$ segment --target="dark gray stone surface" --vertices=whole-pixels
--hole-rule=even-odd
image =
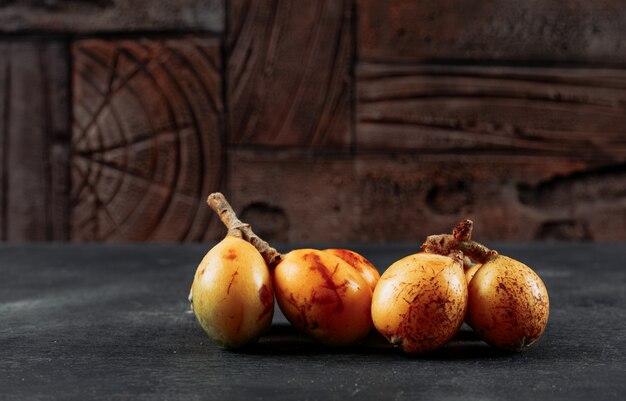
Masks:
[[[396,399],[531,400],[623,399],[626,389],[626,273],[623,268],[626,249],[624,244],[526,244],[498,246],[502,253],[520,259],[534,268],[547,284],[551,302],[550,322],[540,343],[520,354],[501,353],[476,339],[470,329],[464,328],[446,347],[430,355],[409,358],[390,347],[382,337],[372,334],[360,345],[344,349],[322,347],[297,334],[277,312],[272,329],[258,344],[243,352],[224,351],[208,341],[188,307],[186,296],[196,267],[209,245],[0,245],[0,250],[0,399],[62,400],[171,399],[272,399]],[[418,249],[412,245],[354,246],[383,271],[391,262]]]

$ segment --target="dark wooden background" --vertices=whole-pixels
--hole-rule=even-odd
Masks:
[[[208,192],[225,191],[239,213],[268,239],[279,241],[419,241],[428,233],[446,231],[461,217],[474,218],[479,238],[501,240],[626,240],[626,0],[493,1],[337,0],[298,1],[280,0],[153,0],[0,0],[0,239],[11,241],[200,241],[220,238],[224,232],[203,202]]]

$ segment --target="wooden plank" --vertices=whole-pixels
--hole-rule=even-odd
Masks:
[[[72,134],[72,192],[71,236],[73,240],[135,241],[195,241],[207,238],[217,226],[205,202],[206,196],[222,185],[222,140],[221,61],[219,41],[210,37],[191,36],[183,38],[112,40],[85,39],[73,44],[73,91],[74,128]]]
[[[66,87],[67,83],[66,49],[64,43],[30,39],[4,42],[3,46],[9,68],[5,70],[4,111],[0,125],[3,129],[4,201],[4,239],[11,241],[36,240],[62,240],[67,238],[67,176],[66,172],[68,143],[66,141],[68,128]]]
[[[470,217],[480,226],[483,237],[495,240],[602,240],[626,238],[626,192],[622,189],[626,156],[626,71],[617,69],[549,68],[363,64],[358,66],[357,151],[366,154],[358,159],[356,177],[372,177],[357,185],[367,190],[358,198],[362,200],[361,232],[376,233],[370,240],[405,240],[408,233],[417,238],[446,229],[462,218]],[[382,151],[402,152],[401,163],[376,155]],[[386,213],[375,211],[386,202],[392,202]],[[397,228],[385,228],[388,221],[397,222]]]
[[[302,152],[282,152],[274,150],[260,151],[230,150],[229,155],[230,160],[229,177],[229,199],[242,220],[252,225],[256,233],[269,241],[289,242],[298,243],[314,241],[328,242],[350,240],[358,211],[354,208],[357,195],[353,172],[353,161],[350,157],[327,156],[311,157]]]
[[[247,145],[347,149],[350,145],[350,115],[352,50],[351,17],[351,1],[345,0],[337,1],[327,0],[294,4],[285,0],[273,0],[269,2],[257,2],[249,0],[234,0],[230,4],[227,44],[229,55],[227,85],[227,96],[229,108],[229,142],[235,145]]]
[[[7,183],[8,190],[7,199],[7,231],[6,236],[8,240],[47,240],[47,229],[46,196],[49,183],[46,162],[49,150],[46,124],[45,83],[40,67],[41,45],[31,42],[9,43],[11,62],[10,70],[11,78],[11,88],[8,94],[10,101],[10,109],[8,119],[7,169],[9,173]]]
[[[402,150],[417,150],[428,153],[455,152],[484,152],[496,154],[520,153],[533,155],[558,156],[613,162],[626,161],[626,144],[623,139],[626,132],[626,71],[614,69],[549,68],[450,66],[423,65],[418,66],[363,64],[358,66],[357,149],[365,151],[385,149]]]
[[[556,2],[544,2],[532,1],[512,2],[504,0],[478,2],[470,0],[457,0],[442,2],[403,0],[384,2],[373,0],[359,0],[357,9],[359,25],[358,53],[361,61],[394,62],[418,62],[438,60],[499,60],[505,62],[569,62],[625,65],[626,61],[626,43],[623,39],[626,35],[626,2],[622,0],[603,0],[591,2],[580,0],[564,0]]]
[[[66,32],[104,32],[149,30],[170,31],[185,31],[196,30],[218,32],[223,32],[225,0],[178,0],[175,5],[166,0],[145,0],[123,1],[106,0],[84,1],[62,0],[46,1],[14,0],[0,2],[0,31],[9,32],[21,31]]]
[[[534,185],[524,185],[519,188],[520,201],[526,207],[541,211],[542,215],[549,216],[539,229],[537,235],[538,239],[546,239],[559,240],[572,238],[581,240],[612,241],[622,241],[626,239],[626,164],[622,163],[588,169],[564,176],[556,176],[549,179],[542,180]]]
[[[46,75],[46,80],[47,108],[50,140],[48,153],[50,170],[49,174],[48,193],[49,204],[48,209],[48,214],[51,225],[48,232],[49,239],[58,240],[69,240],[69,161],[71,132],[70,123],[71,123],[68,111],[70,102],[68,81],[69,71],[68,49],[66,44],[54,43],[45,48],[41,56],[42,73]]]
[[[0,61],[0,94],[2,94],[0,100],[2,103],[0,106],[0,241],[6,240],[6,221],[7,169],[6,165],[7,161],[7,150],[6,146],[8,133],[8,112],[10,97],[7,95],[10,90],[10,57],[3,57]],[[0,42],[0,53],[5,55],[9,53],[9,47],[5,42]]]
[[[304,151],[276,151],[230,150],[229,198],[242,220],[252,224],[255,230],[268,240],[283,242],[414,242],[416,251],[426,235],[450,231],[459,220],[469,218],[473,219],[483,240],[510,241],[551,240],[626,240],[626,170],[623,164],[614,164],[560,156],[549,157],[520,154],[389,154],[358,154],[354,157],[331,155],[311,157]],[[223,229],[216,239],[224,235]]]
[[[448,232],[462,219],[469,218],[475,222],[477,231],[483,240],[510,241],[525,241],[538,239],[540,228],[544,223],[555,218],[555,213],[540,207],[530,207],[522,203],[518,191],[519,186],[534,187],[544,180],[550,180],[557,176],[566,176],[589,168],[589,164],[581,160],[554,157],[548,158],[523,155],[501,155],[421,154],[394,156],[363,155],[358,158],[355,165],[356,186],[360,189],[357,196],[360,213],[359,223],[354,229],[356,236],[353,240],[378,242],[399,241],[413,241],[417,248],[428,234]],[[576,220],[582,220],[582,216],[571,216]],[[574,204],[576,200],[572,199],[567,202]]]

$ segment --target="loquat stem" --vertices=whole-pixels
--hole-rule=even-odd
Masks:
[[[474,263],[469,257],[465,256],[464,256],[463,260],[463,264],[464,270],[466,270],[470,268],[474,265]]]
[[[217,192],[209,195],[207,203],[211,208],[219,217],[228,230],[228,235],[234,236],[243,239],[248,242],[256,248],[270,267],[273,267],[280,262],[281,254],[274,248],[255,234],[252,230],[249,224],[241,222],[232,208],[222,193]]]
[[[474,223],[470,220],[462,220],[455,228],[452,235],[448,234],[431,235],[427,237],[425,242],[422,244],[422,248],[428,253],[434,253],[444,255],[448,255],[454,251],[461,251],[464,255],[469,257],[479,263],[485,263],[498,255],[497,251],[488,248],[482,244],[471,240],[471,236]]]
[[[470,241],[473,229],[473,220],[465,219],[458,223],[454,229],[452,234],[454,238],[460,241]]]

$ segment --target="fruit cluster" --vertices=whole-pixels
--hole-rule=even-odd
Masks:
[[[549,307],[548,294],[542,281],[529,267],[471,240],[472,221],[461,221],[452,234],[430,235],[423,245],[424,251],[404,258],[394,263],[380,276],[377,270],[367,259],[355,252],[344,249],[298,249],[283,255],[253,233],[250,226],[240,221],[222,194],[216,193],[209,196],[208,204],[219,216],[228,229],[228,235],[207,253],[196,270],[189,298],[198,321],[211,339],[227,348],[237,348],[255,342],[271,325],[275,299],[285,316],[297,329],[324,344],[340,346],[352,344],[364,338],[374,327],[392,343],[408,353],[418,354],[438,349],[451,339],[465,320],[483,340],[496,347],[512,350],[523,349],[539,339],[547,323]]]

